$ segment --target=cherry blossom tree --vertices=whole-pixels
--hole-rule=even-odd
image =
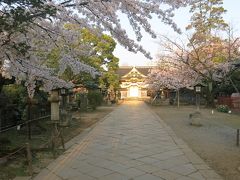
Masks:
[[[132,40],[128,38],[127,32],[122,27],[119,18],[119,13],[126,14],[135,33],[138,41],[140,41],[142,37],[141,29],[143,29],[153,37],[156,37],[156,33],[151,28],[149,21],[154,13],[163,22],[172,26],[175,31],[180,31],[172,19],[174,9],[184,6],[191,1],[189,0],[150,0],[146,1],[134,0],[60,0],[41,0],[37,1],[31,0],[5,0],[0,2],[1,14],[1,21],[3,22],[1,28],[1,36],[3,39],[0,45],[9,45],[17,32],[28,32],[29,27],[40,26],[37,21],[44,21],[47,19],[54,21],[58,20],[68,22],[77,23],[86,28],[97,27],[105,31],[109,31],[114,38],[118,40],[118,42],[129,50],[135,52],[139,51],[149,57],[149,54],[139,45]],[[42,29],[46,30],[45,26],[41,25]]]
[[[41,81],[43,84],[44,90],[49,91],[52,89],[61,88],[68,88],[73,87],[73,84],[64,81],[58,78],[54,71],[48,68],[44,64],[48,57],[47,56],[52,49],[57,46],[61,49],[61,54],[59,58],[59,74],[63,73],[67,67],[71,67],[74,74],[77,74],[81,72],[88,72],[94,77],[99,74],[96,69],[77,60],[80,53],[82,56],[91,53],[90,47],[83,46],[81,51],[78,46],[78,48],[67,46],[67,44],[72,43],[74,39],[79,38],[79,34],[73,31],[64,28],[64,24],[59,23],[55,24],[51,24],[50,22],[44,22],[46,27],[48,27],[48,32],[43,31],[36,26],[35,28],[29,31],[27,35],[20,34],[16,37],[16,41],[19,39],[24,41],[28,49],[26,52],[20,53],[12,51],[12,49],[2,49],[3,53],[2,58],[4,61],[3,65],[1,68],[1,74],[5,77],[10,78],[14,76],[17,82],[25,81],[25,84],[28,88],[29,97],[33,97],[36,81]],[[54,28],[54,31],[50,30]]]
[[[224,81],[233,67],[234,60],[229,57],[229,43],[223,40],[216,43],[211,43],[203,47],[199,48],[192,43],[190,39],[187,43],[183,43],[183,41],[174,41],[166,37],[163,37],[162,41],[162,47],[164,47],[165,52],[161,56],[172,60],[176,62],[180,62],[186,65],[188,69],[194,72],[198,80],[207,87],[207,97],[211,105],[213,101],[213,96],[212,91],[215,86],[217,82],[221,82]],[[231,57],[240,54],[235,52],[234,55],[231,52]],[[235,45],[239,47],[236,40]]]
[[[206,88],[206,92],[208,105],[213,106],[214,94],[212,91],[216,87],[217,83],[223,81],[227,77],[229,73],[232,69],[232,64],[235,59],[239,56],[239,42],[238,38],[234,39],[231,38],[225,39],[222,35],[229,27],[227,23],[223,20],[223,15],[226,11],[221,4],[223,4],[222,0],[205,0],[201,1],[197,1],[191,3],[190,13],[193,13],[191,18],[190,23],[186,28],[187,30],[191,30],[191,35],[187,37],[185,41],[179,39],[173,40],[165,36],[162,36],[161,41],[162,48],[166,51],[160,56],[177,61],[181,61],[183,63],[196,73],[199,78],[205,84]]]
[[[73,41],[77,34],[64,29],[64,24],[69,23],[78,24],[81,28],[94,29],[97,27],[102,32],[107,31],[123,46],[130,51],[135,52],[141,51],[146,57],[151,58],[149,53],[144,50],[143,47],[128,37],[127,33],[122,27],[119,18],[119,13],[126,14],[135,33],[137,41],[141,41],[142,35],[141,30],[143,29],[153,37],[156,37],[156,33],[151,28],[149,21],[154,14],[163,22],[170,25],[174,30],[179,31],[172,19],[174,9],[187,5],[190,0],[150,0],[146,1],[134,0],[56,0],[41,0],[37,1],[33,0],[4,0],[0,2],[0,51],[2,52],[0,56],[1,66],[1,73],[6,76],[14,76],[18,80],[22,80],[19,75],[23,69],[22,64],[33,69],[25,71],[26,77],[24,80],[31,91],[28,93],[32,96],[33,89],[36,79],[40,78],[41,81],[47,77],[39,76],[38,70],[42,69],[46,76],[53,74],[48,72],[43,65],[46,57],[40,53],[51,50],[54,46],[59,46],[58,41],[60,37],[63,41],[63,43]],[[63,50],[61,60],[61,73],[68,65],[72,68],[74,72],[88,72],[95,76],[96,70],[84,64],[79,61],[75,61],[76,54],[83,53],[91,53],[90,47],[82,47],[82,52],[76,51],[72,48]],[[16,66],[15,68],[8,66]],[[35,66],[37,70],[33,70]]]
[[[178,105],[179,108],[179,90],[182,88],[192,88],[195,84],[199,82],[199,78],[198,74],[191,69],[185,64],[180,61],[176,61],[172,59],[166,59],[166,58],[158,61],[158,65],[154,68],[151,71],[147,78],[146,82],[148,85],[150,89],[155,89],[155,91],[166,88],[170,90],[176,90],[176,91],[178,95],[177,97]]]

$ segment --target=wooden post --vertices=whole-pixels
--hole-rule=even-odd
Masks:
[[[65,150],[64,138],[63,137],[61,129],[59,130],[59,134],[61,141],[63,149]]]
[[[27,154],[28,168],[29,173],[32,177],[33,174],[32,161],[32,156],[30,148],[30,144],[28,143],[26,143],[26,150]]]
[[[32,106],[32,99],[30,98],[28,98],[28,111],[27,109],[28,113],[28,119],[27,117],[28,124],[27,122],[28,132],[28,140],[31,140],[31,123],[29,121],[31,121],[31,117],[32,113],[31,114]]]
[[[52,139],[52,150],[53,156],[55,159],[56,155],[56,149],[58,134],[58,126],[57,122],[54,122],[53,124]]]
[[[52,152],[54,159],[55,157],[55,138],[53,134],[52,141]]]
[[[237,134],[236,141],[236,145],[239,146],[239,141],[240,129],[237,129]]]
[[[196,95],[196,100],[197,112],[200,112],[200,94],[198,92]]]
[[[177,89],[177,103],[178,109],[180,106],[180,100],[179,89]]]

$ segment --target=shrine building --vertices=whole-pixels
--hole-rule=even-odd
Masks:
[[[120,83],[120,87],[121,99],[132,98],[147,98],[147,86],[144,82],[146,78],[150,71],[151,67],[152,66],[139,66],[135,67],[127,66],[120,66],[118,71],[117,72],[118,76],[119,74]]]

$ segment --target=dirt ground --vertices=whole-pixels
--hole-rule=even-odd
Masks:
[[[163,121],[173,129],[177,136],[183,139],[190,147],[194,151],[203,159],[225,179],[228,180],[240,180],[240,147],[236,147],[236,129],[240,127],[240,114],[231,114],[216,112],[212,113],[211,109],[201,109],[201,122],[202,126],[200,127],[190,125],[189,114],[196,112],[196,107],[190,106],[183,106],[179,108],[171,106],[153,106],[149,105],[159,116]]]
[[[87,112],[73,112],[73,119],[70,126],[63,129],[62,134],[63,132],[64,141],[66,142],[82,132],[82,131],[91,126],[111,112],[115,108],[116,105],[111,106],[104,106],[98,107],[95,111]],[[17,176],[24,177],[28,176],[27,163],[24,153],[18,155],[14,160],[10,160],[6,163],[0,165],[0,180],[6,180],[13,179]],[[33,157],[33,170],[34,174],[39,173],[41,169],[45,167],[59,155],[65,152],[61,149],[56,151],[56,156],[54,157],[50,149],[45,151],[32,151]],[[47,141],[50,137],[51,133],[51,129],[47,123],[48,122],[42,122],[41,125],[45,130],[45,132],[39,135],[33,135],[30,143],[32,148],[36,149]],[[15,132],[9,132],[3,135],[8,137],[12,144],[17,145],[17,147],[22,144],[26,142],[26,135],[20,134],[14,131]],[[9,133],[12,135],[9,137]]]

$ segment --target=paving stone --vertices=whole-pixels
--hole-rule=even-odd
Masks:
[[[152,165],[146,164],[142,164],[144,165],[136,166],[136,170],[137,169],[141,170],[147,173],[151,173],[159,170],[159,167]]]
[[[124,164],[125,166],[130,168],[131,167],[135,167],[141,165],[145,164],[144,163],[140,161],[136,160],[130,160],[128,161],[122,162],[123,166]]]
[[[183,176],[179,175],[181,174],[171,172],[167,170],[158,170],[152,173],[152,174],[156,176],[160,177],[167,180],[174,180]]]
[[[55,174],[58,174],[56,175],[64,179],[71,179],[79,177],[81,177],[83,174],[78,171],[77,169],[76,169],[67,168],[63,169]]]
[[[87,173],[92,171],[96,169],[98,167],[96,167],[85,162],[81,162],[83,163],[81,165],[80,163],[78,167],[74,167],[74,169],[76,169],[81,172],[83,173]]]
[[[178,149],[174,149],[176,150],[172,150],[165,152],[155,155],[151,156],[153,158],[161,160],[166,160],[173,157],[185,154],[180,150]]]
[[[76,160],[81,161],[85,160],[85,159],[89,158],[89,156],[85,154],[79,154],[81,155],[76,155],[75,158]]]
[[[139,176],[133,179],[134,180],[164,180],[162,178],[149,174],[145,174],[141,176]]]
[[[198,164],[194,165],[195,168],[199,170],[209,170],[210,168],[208,165],[204,164]]]
[[[112,171],[107,169],[101,168],[95,168],[93,169],[92,170],[92,171],[85,173],[88,175],[92,177],[100,178],[109,174],[112,174],[114,172]]]
[[[205,180],[205,179],[199,172],[195,172],[195,173],[188,175],[188,177],[193,179],[196,180]]]
[[[69,149],[52,163],[38,175],[34,179],[45,180],[62,179],[75,180],[79,179],[86,180],[100,179],[101,180],[143,180],[180,179],[184,180],[195,179],[197,180],[202,179],[212,180],[222,178],[217,174],[196,154],[189,148],[185,142],[181,139],[154,113],[142,102],[137,101],[135,102],[126,102],[119,106],[105,118],[87,131],[71,140],[68,144]]]
[[[138,158],[137,160],[142,162],[145,163],[149,164],[153,164],[160,161],[161,160],[149,157],[144,157],[142,158]]]
[[[189,177],[183,176],[176,179],[177,180],[196,180],[194,179]]]
[[[190,162],[184,155],[179,156],[173,157],[163,161],[160,161],[154,164],[156,166],[157,166],[162,169],[167,169],[167,170],[169,169],[177,166],[177,167],[181,166]]]
[[[130,160],[129,159],[129,158],[126,157],[122,155],[118,155],[114,153],[115,154],[110,155],[109,154],[106,158],[112,161],[120,163],[124,163]]]
[[[65,179],[63,180],[95,180],[97,179],[84,174],[80,174],[76,177],[73,177]]]
[[[192,174],[192,173],[197,171],[193,166],[192,164],[184,164],[186,165],[178,166],[174,167],[169,169],[170,171],[179,173],[179,174],[183,175],[187,175]]]
[[[130,168],[125,170],[124,170],[120,172],[119,173],[130,178],[132,178],[145,174],[147,174],[143,171],[139,170],[135,168]]]
[[[221,179],[221,178],[215,171],[211,170],[200,170],[198,171],[202,174],[201,175],[210,180],[211,179]]]
[[[188,159],[190,159],[193,164],[204,164],[204,161],[198,156],[193,152],[189,152],[185,154]]]
[[[129,169],[129,167],[122,164],[116,163],[110,166],[104,167],[106,168],[113,171],[117,172],[121,172],[127,169],[128,167]]]
[[[129,158],[133,160],[136,159],[140,158],[145,156],[146,155],[135,153],[130,153],[128,154],[127,152],[123,152],[124,155]]]
[[[111,174],[104,176],[98,179],[101,180],[129,180],[129,177],[122,175],[118,173],[115,173]]]

